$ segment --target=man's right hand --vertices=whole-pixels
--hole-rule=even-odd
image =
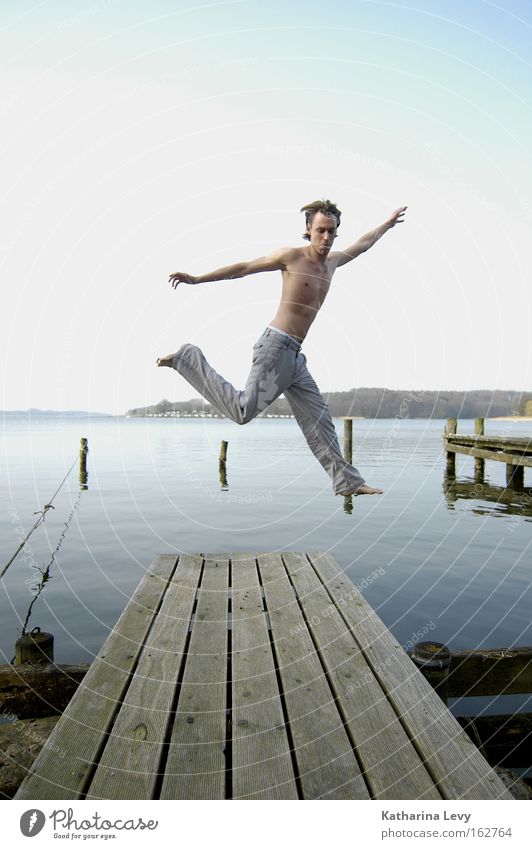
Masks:
[[[169,282],[171,282],[173,289],[177,288],[178,284],[182,282],[188,284],[194,284],[198,283],[197,278],[192,275],[182,272],[176,272],[169,275]]]

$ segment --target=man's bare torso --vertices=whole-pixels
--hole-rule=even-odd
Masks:
[[[282,270],[283,284],[281,299],[275,318],[270,322],[271,326],[276,327],[301,341],[305,338],[328,292],[333,274],[337,264],[334,254],[329,255],[323,262],[311,257],[309,247],[287,249]]]

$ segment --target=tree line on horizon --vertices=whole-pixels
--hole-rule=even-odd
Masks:
[[[370,418],[425,418],[444,419],[452,417],[470,419],[474,418],[516,415],[532,415],[532,392],[525,392],[498,390],[446,391],[410,390],[393,390],[382,388],[360,388],[342,392],[321,393],[329,406],[332,417],[355,416]],[[220,415],[209,403],[201,398],[172,402],[165,399],[154,405],[130,409],[125,415],[132,416],[163,416],[177,413],[191,416],[199,414],[216,416]],[[287,401],[281,396],[262,413],[260,417],[290,415],[291,411]]]

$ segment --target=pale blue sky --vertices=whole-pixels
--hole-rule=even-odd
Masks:
[[[394,208],[408,203],[407,223],[387,234],[370,252],[339,271],[305,345],[309,365],[323,391],[363,386],[429,389],[532,389],[530,238],[532,195],[530,159],[532,7],[526,2],[380,2],[368,0],[260,4],[254,0],[204,4],[110,0],[29,3],[12,1],[0,7],[2,156],[2,300],[0,326],[5,368],[0,409],[36,407],[122,411],[128,408],[196,394],[178,375],[154,367],[155,358],[190,340],[200,345],[221,373],[241,386],[248,370],[251,345],[275,312],[281,281],[272,274],[172,291],[167,281],[169,271],[205,272],[222,264],[261,255],[283,244],[302,244],[300,206],[318,196],[332,197],[344,212],[337,247],[382,222]]]

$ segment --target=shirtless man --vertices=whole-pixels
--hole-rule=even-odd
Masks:
[[[280,249],[266,257],[230,265],[200,276],[179,272],[171,273],[169,280],[175,290],[180,283],[195,284],[238,278],[266,271],[281,271],[283,280],[281,301],[275,317],[254,346],[252,367],[244,389],[237,390],[211,367],[198,347],[190,344],[183,345],[178,351],[157,360],[158,366],[174,367],[204,397],[217,409],[232,420],[240,424],[250,422],[283,392],[314,454],[331,478],[335,495],[382,494],[382,490],[368,486],[358,471],[343,458],[329,410],[306,366],[306,358],[301,351],[301,345],[326,297],[335,270],[369,249],[390,229],[404,220],[406,207],[399,208],[380,226],[364,235],[346,250],[330,252],[340,223],[341,212],[330,200],[318,200],[302,208],[306,218],[306,228],[303,238],[310,242],[306,247]]]

